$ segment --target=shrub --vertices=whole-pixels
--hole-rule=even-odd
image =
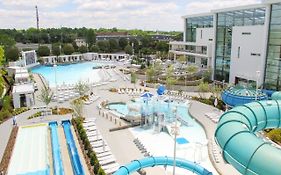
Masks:
[[[106,174],[102,168],[99,168],[98,173],[97,175],[106,175]]]
[[[12,114],[7,110],[1,110],[0,113],[0,121],[2,121],[12,116]]]
[[[94,160],[94,173],[97,174],[100,168],[100,165],[97,159],[95,162]]]

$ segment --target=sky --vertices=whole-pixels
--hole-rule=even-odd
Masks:
[[[0,0],[0,28],[9,28],[24,29],[36,26],[35,5],[37,5],[39,10],[40,28],[78,27],[99,28],[113,28],[150,30],[167,31],[183,31],[183,21],[182,16],[204,12],[208,12],[212,9],[216,9],[256,3],[260,2],[262,0]]]

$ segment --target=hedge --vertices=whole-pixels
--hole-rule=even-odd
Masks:
[[[77,117],[72,119],[72,123],[75,127],[77,129],[78,135],[83,144],[84,148],[84,149],[87,153],[87,156],[90,161],[91,166],[93,166],[94,170],[94,174],[99,175],[106,175],[104,171],[101,167],[97,158],[96,154],[93,150],[87,137],[86,132],[83,126],[83,121],[84,119],[80,117]]]

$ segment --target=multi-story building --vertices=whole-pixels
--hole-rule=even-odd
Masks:
[[[281,0],[266,0],[261,3],[257,4],[230,8],[213,10],[209,13],[183,16],[184,22],[184,41],[180,42],[170,42],[170,52],[175,54],[175,58],[179,55],[186,55],[189,62],[192,62],[198,65],[208,67],[213,70],[213,79],[219,81],[236,84],[241,82],[256,83],[266,89],[273,90],[281,90]]]

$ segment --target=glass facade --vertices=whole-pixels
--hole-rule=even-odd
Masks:
[[[264,8],[256,8],[252,9],[240,10],[234,11],[218,13],[217,15],[216,42],[215,71],[215,80],[229,82],[230,61],[231,57],[232,34],[232,27],[235,26],[243,26],[260,25],[264,25],[265,19],[265,13],[266,9]]]
[[[196,28],[208,28],[213,27],[213,16],[203,16],[201,17],[197,17],[187,18],[186,21],[186,42],[195,42],[196,40]]]
[[[266,63],[265,76],[265,81],[264,86],[266,89],[275,90],[281,90],[281,73],[280,68],[281,70],[281,3],[277,3],[279,4],[273,4],[272,6],[270,22],[269,33],[268,46]]]

